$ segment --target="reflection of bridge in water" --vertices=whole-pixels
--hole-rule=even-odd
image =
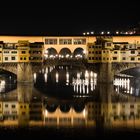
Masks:
[[[134,126],[140,128],[140,98],[131,96],[130,95],[126,95],[115,93],[114,89],[112,84],[102,84],[98,86],[95,93],[92,98],[75,98],[72,100],[65,100],[49,98],[45,96],[35,89],[30,85],[23,85],[18,84],[18,86],[16,90],[6,94],[1,94],[0,99],[1,108],[0,106],[1,114],[0,112],[1,120],[0,125],[2,126],[6,126],[10,125],[17,126],[27,125],[32,126],[74,126],[86,126],[93,127],[97,126],[108,127],[112,126],[113,127],[124,127],[127,121],[127,127],[133,127],[134,120],[138,123]]]

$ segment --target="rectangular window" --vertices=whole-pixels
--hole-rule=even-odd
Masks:
[[[12,108],[15,108],[15,105],[12,105]]]
[[[131,50],[131,54],[135,54],[135,51],[133,50]]]
[[[45,44],[57,44],[57,39],[45,39]]]
[[[108,42],[107,45],[107,47],[111,46],[111,42]]]
[[[4,51],[4,53],[9,53],[9,51]]]
[[[11,57],[11,60],[15,60],[15,57]]]
[[[91,60],[91,57],[89,57],[89,60]]]
[[[6,109],[8,106],[8,104],[5,104]]]
[[[133,57],[131,57],[131,61],[134,61],[136,59]]]
[[[8,61],[8,57],[5,57],[5,61]]]
[[[126,57],[123,57],[122,60],[126,60]]]
[[[114,51],[114,54],[117,54],[117,51]]]
[[[20,60],[22,60],[22,57],[20,57]]]
[[[24,57],[24,60],[26,60],[26,57]]]
[[[130,105],[130,108],[134,108],[134,105]]]
[[[59,42],[59,44],[72,44],[72,39],[60,39]]]
[[[117,60],[117,57],[113,57],[113,60]]]
[[[86,39],[74,39],[74,44],[81,44],[85,45],[86,43]]]
[[[20,53],[24,54],[27,52],[25,51],[23,51]]]
[[[13,51],[10,53],[16,54],[17,52],[18,51]]]

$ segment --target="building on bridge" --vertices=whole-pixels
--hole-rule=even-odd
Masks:
[[[128,39],[127,42],[115,42],[113,41],[113,37],[107,36],[99,36],[101,37],[97,37],[95,42],[91,44],[88,44],[88,62],[91,63],[107,63],[118,62],[131,63],[135,63],[140,62],[140,45],[139,41],[136,41],[130,44]]]

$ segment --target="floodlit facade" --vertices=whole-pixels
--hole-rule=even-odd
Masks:
[[[133,43],[125,42],[113,42],[113,37],[108,37],[110,36],[104,37],[100,37],[102,36],[96,38],[98,39],[92,44],[88,44],[88,62],[91,63],[109,63],[116,62],[135,63],[140,62],[140,43],[138,41]]]
[[[41,62],[46,59],[55,58],[82,58],[84,57],[80,54],[83,53],[85,58],[88,60],[88,63],[102,63],[123,62],[140,62],[140,36],[108,36],[102,35],[100,36],[43,36],[45,37],[39,36],[34,37],[30,36],[0,36],[0,62],[6,63],[11,62]],[[78,54],[74,56],[74,52],[75,53],[77,49],[81,49],[83,51]],[[50,48],[51,49],[56,52],[54,56],[50,54],[49,53]],[[65,49],[65,52],[62,56],[60,52],[64,51]]]

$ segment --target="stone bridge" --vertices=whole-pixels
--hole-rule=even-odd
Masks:
[[[71,60],[67,61],[65,60],[54,60],[50,62],[48,61],[47,61],[44,63],[1,63],[0,66],[0,70],[4,70],[12,73],[16,75],[17,75],[17,81],[20,82],[33,82],[33,73],[36,73],[47,67],[45,66],[60,65],[67,65],[78,66],[85,69],[86,67],[86,60],[79,60],[75,61]],[[112,83],[114,78],[114,75],[118,74],[123,71],[128,69],[140,67],[140,63],[100,63],[96,64],[92,64],[93,68],[97,70],[96,71],[98,75],[98,82],[103,83]],[[88,68],[88,65],[87,66]]]

